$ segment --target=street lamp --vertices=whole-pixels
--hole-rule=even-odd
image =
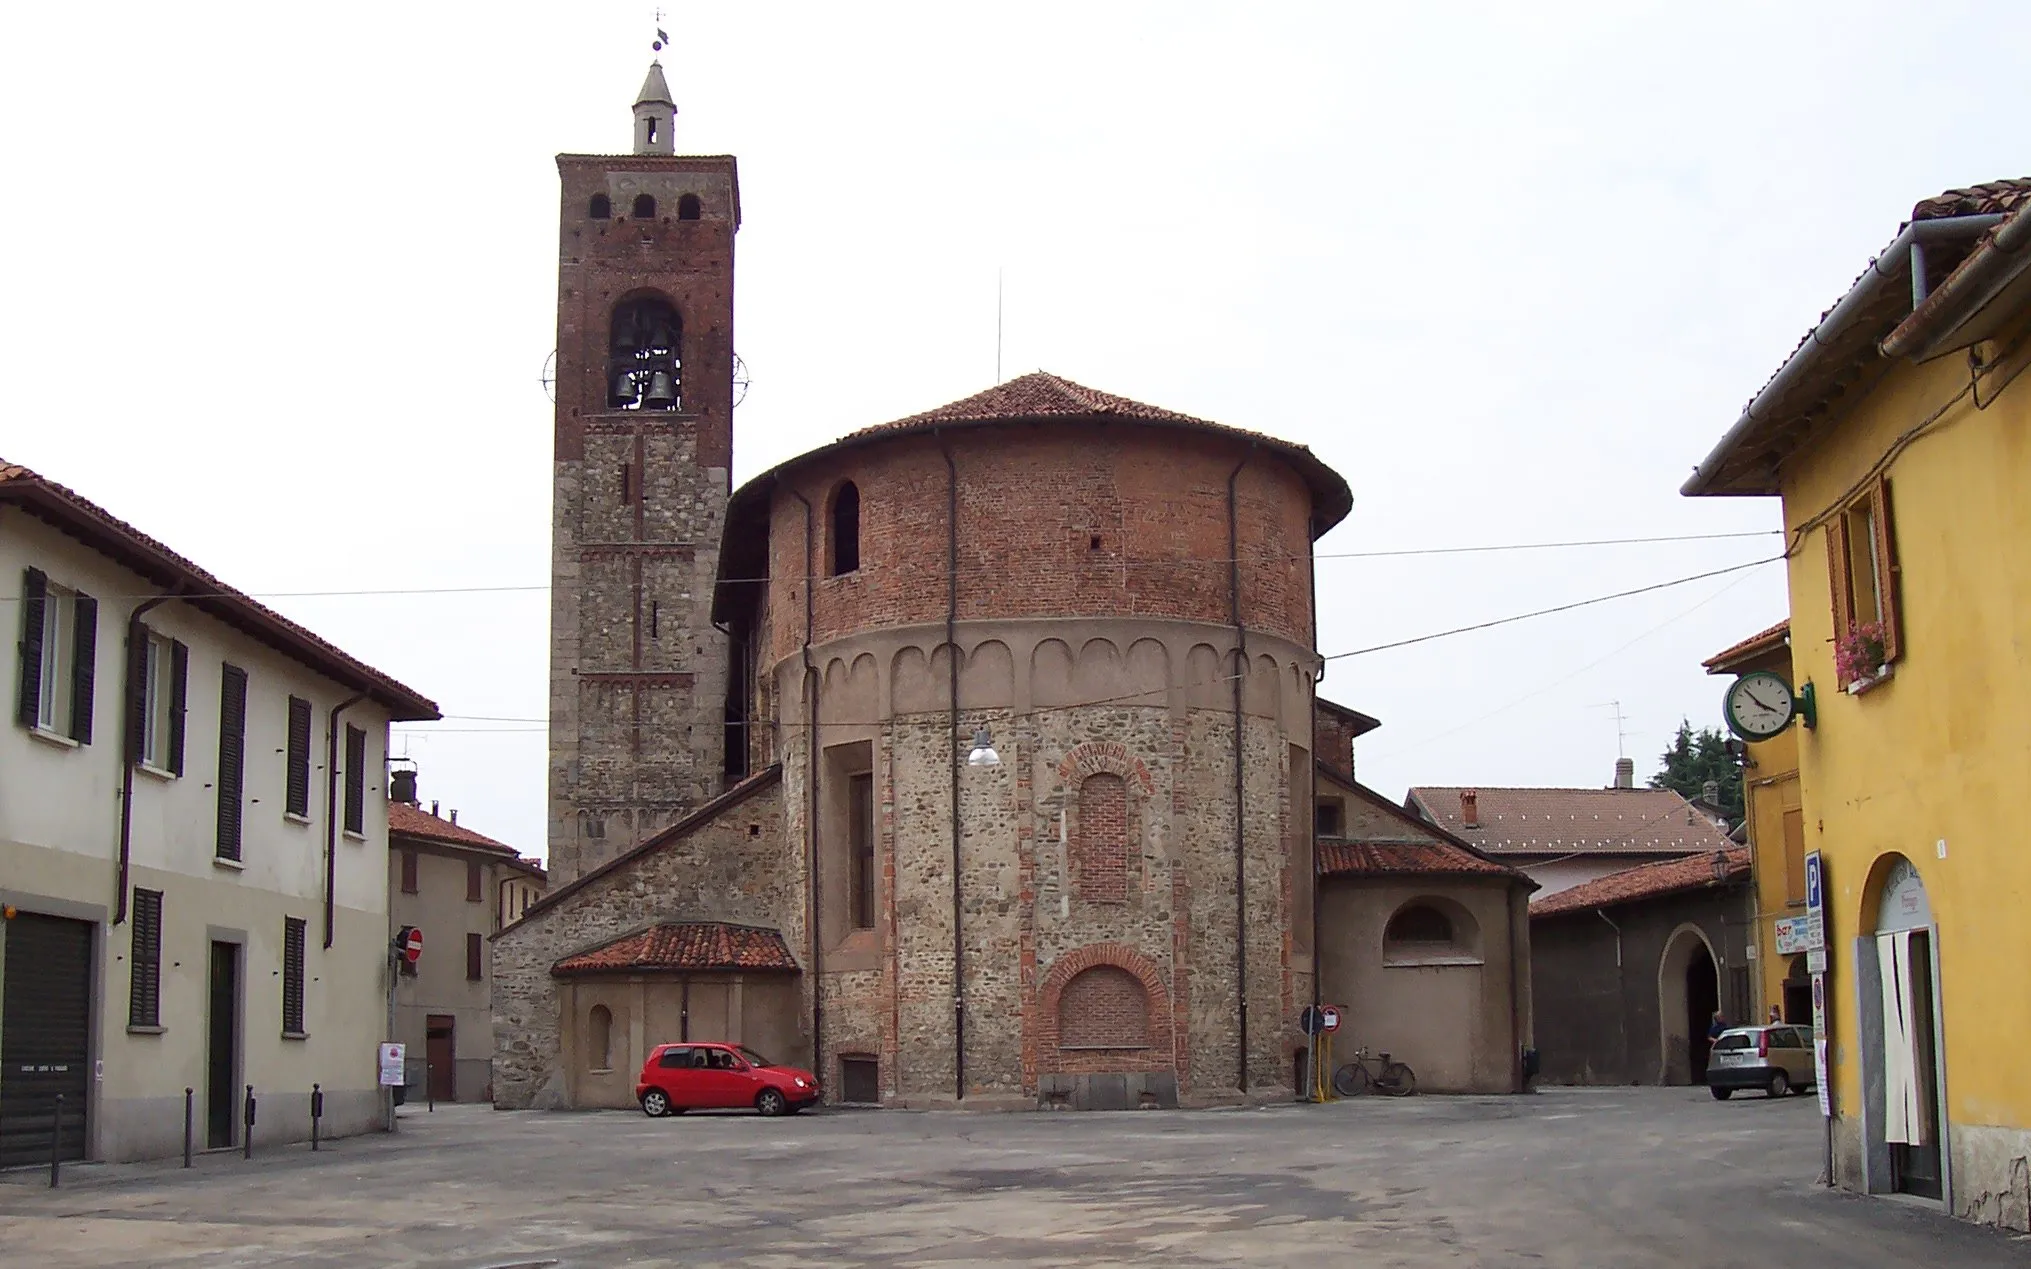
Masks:
[[[993,746],[988,728],[984,726],[977,729],[973,747],[968,758],[968,765],[975,767],[992,767],[1001,765],[1001,758]]]

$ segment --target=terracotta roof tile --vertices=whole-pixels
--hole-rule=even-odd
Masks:
[[[388,818],[390,837],[400,835],[419,838],[511,856],[519,860],[519,854],[511,847],[467,828],[450,822],[412,804],[391,801],[388,806]]]
[[[366,690],[398,720],[435,720],[441,715],[433,702],[236,589],[74,491],[27,468],[0,460],[0,502],[16,502],[143,576],[190,597],[184,600],[339,682]]]
[[[1921,201],[1914,206],[1911,219],[1915,221],[1959,216],[2007,213],[2031,204],[2031,177],[2003,179],[1960,189],[1954,189]]]
[[[1355,842],[1321,841],[1318,846],[1319,872],[1322,876],[1364,875],[1447,874],[1513,876],[1514,870],[1444,841],[1402,842],[1359,841]]]
[[[712,922],[672,922],[659,924],[562,959],[552,967],[552,975],[563,976],[621,971],[680,970],[701,971],[796,971],[800,968],[777,929]]]
[[[976,394],[921,413],[849,434],[863,436],[892,429],[912,428],[935,423],[990,422],[1059,417],[1122,418],[1224,428],[1205,420],[1084,386],[1040,370],[1009,380]]]
[[[1727,884],[1748,876],[1750,865],[1747,847],[1732,847],[1677,859],[1654,862],[1615,872],[1549,895],[1530,904],[1532,917],[1598,908]]]
[[[1788,618],[1725,649],[1702,662],[1702,666],[1711,673],[1723,673],[1740,663],[1776,650],[1788,645],[1789,625]]]
[[[1431,786],[1411,789],[1411,799],[1420,813],[1490,855],[1681,854],[1725,848],[1729,841],[1723,832],[1674,791],[1648,789],[1476,788],[1479,827],[1465,826],[1460,796],[1464,788]]]

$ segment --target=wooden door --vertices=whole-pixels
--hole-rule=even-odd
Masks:
[[[426,1043],[426,1055],[429,1068],[427,1073],[429,1094],[435,1100],[451,1102],[456,1100],[455,1058],[455,1018],[447,1015],[428,1015],[427,1020]]]

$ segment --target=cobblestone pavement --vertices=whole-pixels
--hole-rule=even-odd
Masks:
[[[405,1108],[400,1133],[271,1152],[248,1163],[235,1154],[201,1156],[197,1165],[72,1166],[55,1192],[36,1171],[0,1177],[0,1261],[42,1269],[107,1266],[496,1267],[643,1265],[1199,1265],[1528,1266],[2031,1265],[2031,1240],[1952,1221],[1918,1204],[1832,1193],[1816,1186],[1820,1125],[1811,1099],[1711,1101],[1701,1089],[1553,1090],[1523,1098],[1419,1098],[1229,1111],[1013,1114],[834,1112],[767,1121],[753,1116],[497,1113],[483,1107]]]

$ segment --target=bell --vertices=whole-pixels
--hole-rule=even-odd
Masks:
[[[610,404],[616,406],[632,406],[636,403],[640,394],[636,384],[636,374],[631,371],[622,371],[613,381]]]
[[[669,408],[677,401],[676,385],[671,375],[662,371],[657,371],[651,376],[645,402],[650,408]]]

